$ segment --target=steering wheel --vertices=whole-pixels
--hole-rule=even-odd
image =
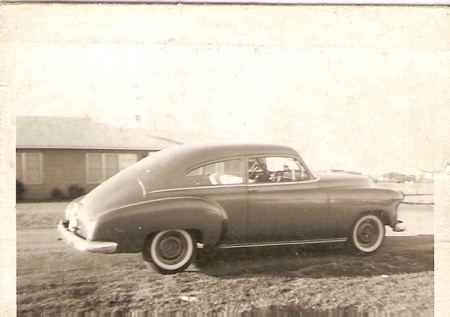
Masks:
[[[255,176],[257,170],[259,166],[260,165],[255,162],[254,166],[252,167],[249,175],[249,179],[253,179]]]
[[[282,178],[282,171],[276,171],[274,177],[274,178],[276,182],[280,182]]]

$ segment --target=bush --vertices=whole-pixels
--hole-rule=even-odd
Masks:
[[[74,199],[81,196],[85,194],[85,192],[84,187],[77,184],[71,184],[68,188],[69,197],[73,199]]]
[[[64,200],[66,197],[62,190],[61,190],[58,188],[53,188],[51,192],[51,199],[54,200]]]
[[[16,201],[22,201],[24,198],[26,190],[23,183],[21,181],[17,180],[16,181]]]

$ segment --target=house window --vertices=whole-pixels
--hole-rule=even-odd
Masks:
[[[100,154],[96,153],[89,153],[86,155],[87,177],[87,183],[94,183],[92,184],[100,183],[104,181],[127,167],[137,162],[137,154],[108,154],[104,153]]]
[[[16,178],[22,182],[27,185],[37,185],[43,183],[43,157],[42,153],[16,153]]]

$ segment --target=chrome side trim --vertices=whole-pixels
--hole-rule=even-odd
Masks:
[[[347,241],[347,238],[334,238],[332,239],[316,239],[308,240],[288,241],[274,242],[256,243],[234,244],[229,244],[219,245],[218,248],[223,249],[239,248],[256,247],[276,246],[297,245],[306,245],[313,244],[330,243],[343,242]]]
[[[147,193],[149,194],[162,193],[169,192],[173,192],[189,190],[196,190],[213,189],[224,188],[237,187],[241,187],[246,188],[248,184],[235,184],[233,185],[211,185],[207,186],[189,187],[177,188],[165,189],[157,190],[149,192]]]

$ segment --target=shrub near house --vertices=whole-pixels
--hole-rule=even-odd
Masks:
[[[73,199],[77,198],[85,194],[85,192],[84,187],[81,186],[77,184],[71,184],[68,188],[69,197]]]
[[[61,190],[58,188],[54,188],[51,192],[51,199],[56,201],[60,201],[65,199],[66,197],[62,190]]]
[[[24,197],[26,190],[22,182],[18,180],[16,180],[16,201],[21,201],[25,198]]]

